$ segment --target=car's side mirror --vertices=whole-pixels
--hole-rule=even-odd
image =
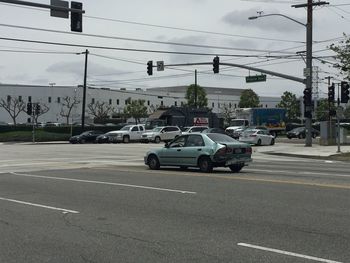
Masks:
[[[169,143],[167,141],[164,146],[165,148],[169,148]]]

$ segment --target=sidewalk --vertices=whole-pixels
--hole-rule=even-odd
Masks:
[[[254,147],[254,151],[261,153],[289,156],[308,157],[320,158],[325,159],[330,156],[339,155],[343,153],[350,153],[350,145],[341,145],[340,150],[341,148],[341,153],[337,153],[338,146],[321,146],[318,144],[313,144],[312,147],[305,147],[304,144],[281,143],[277,143],[273,146]]]

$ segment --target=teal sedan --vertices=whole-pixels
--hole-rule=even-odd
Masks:
[[[236,141],[236,140],[224,134],[212,133],[203,134],[201,133],[194,133],[192,134],[183,135],[176,138],[162,148],[155,149],[147,152],[143,162],[150,167],[148,168],[155,170],[160,168],[160,166],[178,166],[183,169],[190,167],[199,167],[200,171],[205,172],[212,172],[214,167],[229,167],[232,172],[238,172],[246,165],[251,162],[252,149],[250,145]]]

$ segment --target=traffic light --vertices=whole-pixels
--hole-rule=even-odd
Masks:
[[[40,104],[39,103],[35,105],[35,115],[39,115],[41,110]]]
[[[82,32],[82,13],[77,13],[72,11],[71,14],[71,31],[78,32]],[[78,2],[71,1],[71,9],[77,9],[82,10],[82,3]]]
[[[349,99],[349,83],[344,81],[342,81],[341,84],[341,103],[348,103]]]
[[[148,61],[147,64],[147,71],[148,75],[153,75],[153,61]]]
[[[219,58],[217,55],[215,58],[214,56],[213,63],[213,70],[214,74],[219,73]]]
[[[312,93],[311,89],[304,89],[304,97],[303,95],[304,106],[312,106]]]
[[[334,102],[335,98],[335,87],[333,83],[332,85],[328,87],[328,102]]]
[[[32,104],[33,103],[29,102],[27,104],[27,111],[26,111],[28,115],[30,115],[31,117],[32,113]]]

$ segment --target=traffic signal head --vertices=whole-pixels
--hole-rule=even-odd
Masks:
[[[147,71],[148,75],[153,75],[153,61],[148,61],[147,64]]]
[[[213,72],[216,73],[214,74],[219,73],[219,58],[217,55],[215,58],[214,56],[213,63]]]
[[[310,89],[304,89],[304,94],[303,99],[305,107],[306,106],[312,106],[312,90]]]
[[[348,103],[349,99],[349,83],[344,81],[342,82],[341,83],[341,103]]]
[[[328,88],[328,101],[330,102],[334,102],[335,98],[335,87],[333,83],[331,87],[330,85]]]
[[[39,115],[41,110],[40,104],[36,104],[35,109],[35,115]]]
[[[26,111],[28,115],[32,115],[32,104],[33,103],[29,102],[27,104],[27,111]]]
[[[71,12],[71,31],[78,32],[82,32],[82,13]],[[78,2],[71,1],[71,8],[73,9],[77,9],[82,10],[82,3]]]

